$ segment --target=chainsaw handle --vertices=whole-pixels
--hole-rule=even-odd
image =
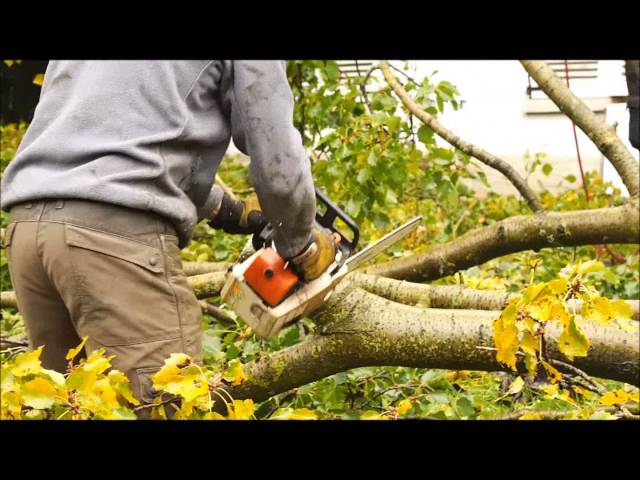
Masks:
[[[346,246],[350,255],[355,249],[359,239],[359,228],[352,219],[335,204],[321,191],[316,187],[315,191],[317,200],[325,206],[325,213],[321,214],[317,208],[316,213],[316,222],[323,227],[339,234],[341,238],[341,242],[342,246]],[[353,235],[351,240],[334,225],[336,218],[340,218],[347,226]]]
[[[358,227],[352,219],[336,205],[322,192],[316,187],[315,191],[316,195],[317,203],[321,203],[326,209],[323,215],[317,207],[315,220],[318,225],[339,234],[341,238],[338,248],[342,249],[345,258],[351,255],[356,248],[359,238],[359,231]],[[267,224],[260,232],[254,233],[252,240],[255,251],[265,246],[269,246],[273,240],[273,229],[271,224]],[[353,235],[350,240],[344,233],[340,232],[334,224],[336,218],[340,218],[347,226]]]

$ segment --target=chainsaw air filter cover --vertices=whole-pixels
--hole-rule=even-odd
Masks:
[[[267,304],[273,307],[281,303],[299,282],[299,278],[288,264],[285,269],[286,261],[278,255],[274,249],[270,248],[264,248],[247,269],[244,274],[245,281]]]

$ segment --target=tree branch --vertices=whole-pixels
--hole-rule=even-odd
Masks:
[[[411,307],[380,298],[359,288],[353,289],[346,287],[330,298],[325,309],[316,316],[320,332],[309,340],[265,356],[244,366],[248,379],[239,386],[230,387],[229,392],[235,399],[251,398],[255,401],[261,401],[271,396],[352,368],[370,366],[405,366],[409,367],[496,371],[504,369],[496,362],[495,352],[477,347],[493,347],[492,324],[496,317],[495,311],[425,309]],[[640,340],[638,331],[631,332],[608,325],[602,325],[584,322],[583,328],[591,343],[588,357],[577,357],[571,364],[594,376],[613,379],[638,385],[640,378]],[[544,333],[549,349],[549,358],[565,358],[557,349],[556,339],[560,336],[561,327],[554,322],[547,325]]]
[[[219,272],[225,272],[232,264],[229,262],[183,262],[182,265],[185,275],[189,277],[206,273]]]
[[[542,207],[537,196],[524,179],[509,163],[474,145],[465,141],[447,129],[432,116],[417,105],[398,81],[390,70],[388,62],[384,61],[380,66],[386,80],[408,110],[433,130],[437,134],[453,146],[503,174],[515,187],[525,199],[533,212],[541,211]]]
[[[611,163],[617,171],[632,197],[637,197],[640,193],[639,165],[632,155],[617,135],[615,129],[597,117],[565,84],[544,61],[525,61],[520,62],[528,73],[545,93],[558,107],[568,117],[591,139],[599,150]]]
[[[360,287],[369,292],[393,301],[407,305],[436,308],[460,309],[501,311],[505,306],[507,301],[517,294],[497,291],[474,289],[456,285],[427,285],[354,272],[343,281]],[[187,280],[197,289],[197,298],[203,298],[218,295],[223,284],[223,278],[218,274],[205,276],[194,276]],[[201,300],[200,305],[204,312],[224,322],[234,321],[220,309]],[[2,307],[10,307],[17,308],[15,301],[15,293],[11,291],[2,292]],[[632,308],[632,319],[639,320],[640,300],[624,300]],[[579,311],[582,307],[582,301],[576,300],[569,300],[569,307]]]
[[[412,281],[420,281],[437,279],[485,262],[491,259],[516,252],[551,247],[590,245],[605,243],[622,243],[635,244],[640,243],[640,220],[638,214],[638,200],[616,207],[563,212],[541,212],[535,215],[511,217],[486,227],[470,231],[455,240],[434,246],[424,253],[373,265],[361,271],[365,273]]]
[[[423,307],[456,309],[489,310],[501,311],[506,305],[509,300],[518,294],[493,290],[474,289],[458,285],[427,285],[354,272],[347,277],[349,281],[369,292],[393,301],[409,305]],[[632,309],[632,318],[638,321],[640,314],[640,300],[624,300]],[[583,302],[579,300],[572,299],[567,302],[569,307],[577,312],[581,311]]]
[[[196,298],[201,299],[207,298],[213,296],[218,295],[224,284],[226,275],[225,272],[213,272],[204,274],[192,276],[187,278],[188,285],[194,292]]]

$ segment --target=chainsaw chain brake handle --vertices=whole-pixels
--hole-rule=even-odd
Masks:
[[[342,254],[340,263],[343,263],[354,251],[357,245],[359,238],[359,231],[358,227],[353,220],[316,187],[315,191],[317,204],[321,204],[324,208],[324,213],[320,212],[320,208],[316,208],[316,216],[315,220],[317,224],[329,230],[333,233],[339,235],[340,239],[337,245]],[[273,238],[273,230],[271,224],[267,224],[259,233],[254,234],[252,239],[253,247],[257,250],[265,246],[271,245]],[[336,219],[340,219],[347,226],[350,231],[350,235],[345,235],[335,224]]]

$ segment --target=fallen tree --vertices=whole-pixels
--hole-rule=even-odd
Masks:
[[[408,366],[412,367],[496,371],[504,369],[497,361],[493,350],[492,323],[496,316],[494,312],[462,310],[417,308],[383,299],[360,288],[346,288],[332,297],[324,310],[315,317],[321,326],[317,335],[307,341],[265,356],[244,366],[248,379],[240,385],[225,387],[233,398],[263,400],[271,396],[348,369],[369,366]],[[610,326],[586,324],[585,330],[592,343],[588,357],[576,358],[571,364],[594,376],[614,379],[638,385],[640,366],[640,339],[637,331],[629,332]],[[558,326],[550,323],[544,334],[547,341],[549,358],[567,360],[558,351],[555,341],[560,332]]]

